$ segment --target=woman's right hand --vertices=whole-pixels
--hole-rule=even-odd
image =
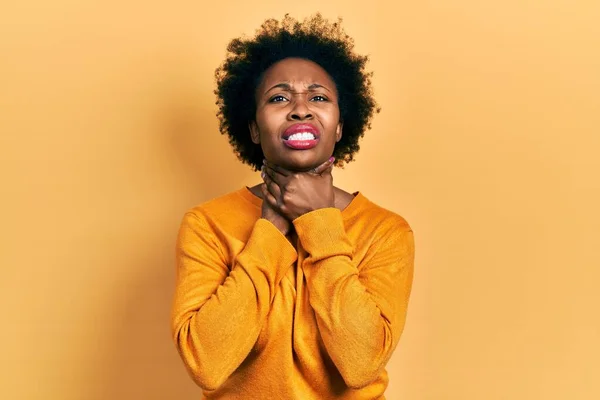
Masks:
[[[271,206],[268,201],[265,200],[267,196],[271,196],[266,187],[266,183],[262,183],[260,187],[263,197],[262,208],[262,213],[261,217],[269,221],[278,228],[283,235],[286,236],[290,233],[291,227],[291,223],[282,215]]]

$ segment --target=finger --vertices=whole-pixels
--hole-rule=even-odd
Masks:
[[[267,166],[265,166],[265,171],[268,176],[276,183],[281,187],[285,185],[287,181],[287,176],[286,176],[275,170]]]
[[[262,171],[261,175],[268,191],[273,195],[275,199],[279,199],[281,196],[281,190],[278,184],[271,177],[266,171]]]
[[[328,169],[330,169],[330,172],[333,167],[333,162],[334,164],[335,159],[334,157],[330,157],[329,159],[317,167],[313,170],[314,173],[320,175]]]
[[[288,176],[294,173],[286,169],[275,164],[269,162],[265,159],[264,161],[263,159],[263,165],[284,176]]]
[[[276,208],[278,207],[277,201],[276,199],[269,191],[266,184],[262,183],[260,187],[261,191],[263,195],[263,201],[269,204],[271,207]]]

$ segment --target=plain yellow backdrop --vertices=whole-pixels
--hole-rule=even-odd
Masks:
[[[318,10],[329,18],[341,17],[359,52],[369,54],[376,95],[382,109],[365,137],[356,162],[335,173],[335,184],[352,191],[359,190],[372,200],[403,215],[415,230],[417,250],[415,283],[405,332],[389,366],[391,382],[387,395],[390,400],[600,399],[600,306],[599,285],[600,123],[600,2],[595,0],[483,1],[326,1],[284,2],[120,1],[28,0],[4,4],[0,13],[0,160],[1,227],[0,254],[0,398],[8,400],[62,400],[199,399],[200,392],[189,379],[171,342],[168,322],[174,279],[174,240],[183,212],[202,201],[259,181],[258,175],[236,160],[217,126],[213,75],[231,38],[252,33],[266,17],[280,18],[287,12],[302,18]]]

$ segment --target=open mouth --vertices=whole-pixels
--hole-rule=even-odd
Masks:
[[[292,141],[314,140],[316,139],[316,138],[315,134],[311,132],[299,132],[291,135],[283,140]]]
[[[291,149],[302,150],[310,149],[316,146],[319,140],[319,134],[317,128],[310,124],[297,124],[290,127],[284,132],[283,139],[284,144]]]

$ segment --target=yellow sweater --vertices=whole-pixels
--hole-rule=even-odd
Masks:
[[[344,211],[333,208],[320,209],[306,214],[293,221],[299,242],[294,247],[277,228],[261,216],[261,200],[244,188],[193,208],[183,218],[177,242],[177,280],[172,313],[172,331],[177,348],[191,376],[203,390],[204,399],[284,400],[363,399],[382,399],[388,380],[385,366],[397,344],[404,326],[413,275],[414,246],[412,230],[403,218],[376,205],[358,192]]]

